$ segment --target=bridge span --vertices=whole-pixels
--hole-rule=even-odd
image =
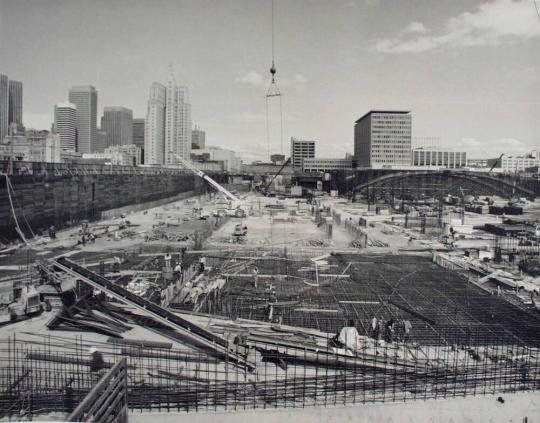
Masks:
[[[369,190],[374,190],[378,192],[392,192],[399,196],[400,192],[409,194],[413,191],[433,196],[437,196],[449,194],[454,195],[497,195],[508,198],[515,196],[533,199],[540,194],[540,183],[537,179],[519,177],[519,175],[498,174],[457,169],[432,170],[424,169],[415,170],[409,169],[357,169],[352,180],[349,184],[349,189],[355,193],[365,193]]]

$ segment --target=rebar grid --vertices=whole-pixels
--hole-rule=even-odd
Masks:
[[[430,257],[420,256],[370,255],[334,255],[327,259],[332,266],[326,273],[346,274],[351,277],[320,278],[319,286],[305,284],[314,282],[314,274],[303,273],[298,270],[314,265],[308,260],[291,260],[268,257],[256,261],[260,274],[268,273],[276,276],[259,280],[262,287],[255,289],[251,278],[228,276],[228,283],[219,291],[208,294],[198,310],[235,319],[239,317],[264,321],[275,320],[278,315],[284,324],[316,329],[327,332],[337,332],[351,319],[355,320],[358,330],[365,335],[371,336],[370,323],[373,318],[388,320],[409,320],[413,325],[408,339],[424,344],[467,344],[472,333],[480,333],[486,343],[496,340],[503,334],[514,338],[514,342],[523,343],[532,346],[540,346],[540,317],[476,286],[458,273],[444,269],[432,263]],[[275,289],[275,299],[270,298],[269,287]],[[272,301],[274,305],[271,314],[269,305]]]
[[[268,343],[247,341],[246,355],[258,363],[256,372],[251,373],[201,353],[153,348],[121,347],[111,346],[104,354],[105,362],[111,365],[121,357],[126,357],[128,366],[128,404],[131,411],[200,411],[340,405],[379,402],[394,402],[536,390],[540,388],[539,350],[516,345],[511,337],[503,336],[489,346],[482,345],[480,333],[474,333],[469,346],[458,349],[440,345],[428,347],[405,341],[398,344],[377,346],[374,354],[365,349],[356,356],[342,355],[332,350],[313,351],[308,348],[290,347],[270,347]],[[89,371],[89,356],[81,338],[75,341],[70,349],[58,350],[58,344],[49,340],[31,345],[14,339],[0,342],[1,365],[0,370],[0,417],[31,419],[46,413],[70,413],[99,379],[99,374]],[[231,344],[239,352],[246,347]]]

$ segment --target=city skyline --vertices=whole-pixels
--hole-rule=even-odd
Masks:
[[[384,108],[412,110],[415,121],[413,136],[441,138],[441,144],[470,151],[471,157],[501,152],[522,153],[540,146],[540,104],[535,93],[540,92],[540,25],[531,0],[456,1],[439,4],[434,9],[429,1],[413,0],[408,5],[381,0],[289,2],[275,1],[277,83],[284,95],[284,145],[291,136],[319,140],[318,149],[322,156],[341,157],[352,151],[354,121],[369,110]],[[71,2],[56,0],[10,2],[0,0],[0,39],[8,39],[23,18],[29,28],[10,43],[0,43],[0,55],[11,58],[3,64],[2,72],[24,83],[24,125],[38,129],[51,127],[51,106],[65,99],[65,92],[71,85],[88,84],[96,86],[100,93],[98,116],[107,104],[120,104],[133,110],[134,117],[146,116],[147,88],[154,81],[165,80],[171,61],[179,84],[190,87],[194,121],[199,122],[212,137],[212,144],[233,149],[247,159],[266,159],[264,94],[269,83],[270,47],[270,1],[186,2]],[[273,130],[272,153],[280,153],[280,141]],[[87,54],[93,51],[100,52],[106,37],[109,48],[103,55]],[[92,26],[71,18],[84,14]],[[44,63],[41,67],[30,66],[29,57]],[[230,27],[215,39],[215,28]],[[62,34],[75,32],[78,36],[67,40]],[[141,30],[140,25],[156,28],[155,32]],[[107,14],[100,13],[100,4],[108,6]],[[177,26],[184,16],[195,17]],[[37,36],[42,30],[48,37]]]

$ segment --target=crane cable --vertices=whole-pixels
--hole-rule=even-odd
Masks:
[[[274,0],[271,0],[271,34],[272,64],[270,69],[271,77],[271,81],[265,97],[266,107],[266,125],[267,147],[268,158],[270,159],[271,155],[270,136],[269,100],[272,97],[279,97],[280,126],[280,142],[281,154],[283,154],[283,119],[282,100],[280,91],[275,81],[276,68],[275,65],[275,51],[274,6]]]
[[[537,4],[537,2],[538,1],[534,0],[533,1],[536,11],[539,22],[540,22],[540,14]]]

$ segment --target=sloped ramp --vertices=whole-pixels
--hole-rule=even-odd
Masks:
[[[53,263],[56,268],[102,291],[121,302],[135,308],[165,325],[178,332],[187,343],[198,348],[203,348],[214,355],[223,359],[228,359],[231,363],[236,364],[251,370],[255,370],[255,365],[230,349],[228,341],[204,328],[185,319],[135,294],[78,264],[64,257],[56,259]]]

